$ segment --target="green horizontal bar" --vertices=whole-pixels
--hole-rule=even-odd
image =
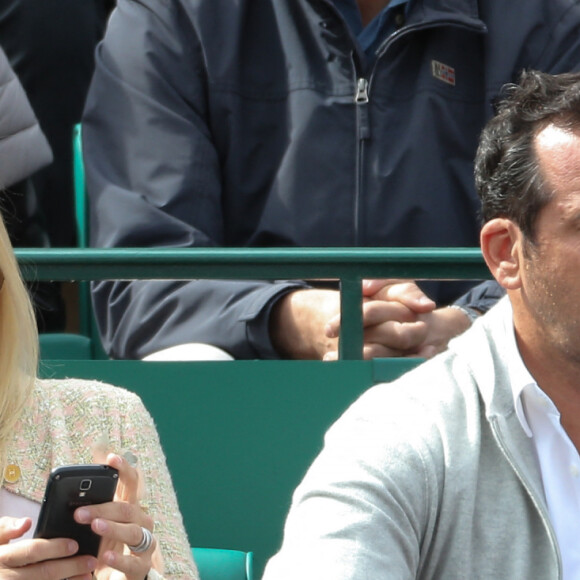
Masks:
[[[219,279],[334,279],[350,276],[362,278],[395,278],[453,280],[490,278],[478,248],[430,249],[400,248],[337,248],[229,249],[223,248],[201,249],[133,249],[21,249],[15,250],[23,275],[27,280],[174,279],[212,278]]]
[[[112,279],[117,280],[148,279],[335,279],[341,280],[341,322],[340,359],[362,359],[363,330],[362,325],[362,291],[360,282],[364,278],[390,278],[454,280],[485,279],[491,277],[478,248],[293,248],[242,249],[214,248],[153,249],[131,248],[121,249],[17,249],[16,254],[25,280],[51,281]]]

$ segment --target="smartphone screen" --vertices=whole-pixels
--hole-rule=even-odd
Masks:
[[[78,542],[80,550],[74,555],[97,555],[101,538],[91,530],[89,524],[80,524],[75,521],[73,515],[75,510],[81,506],[108,502],[113,500],[118,480],[118,470],[106,465],[71,465],[55,468],[50,474],[41,508],[37,525],[34,535],[35,538],[71,538]]]

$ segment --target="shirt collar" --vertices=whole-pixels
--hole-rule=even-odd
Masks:
[[[360,11],[356,2],[356,0],[332,0],[334,4],[342,14],[345,19],[357,37],[363,30],[363,26]],[[388,11],[398,6],[408,4],[409,0],[393,0],[367,25],[378,29],[381,27],[386,17]]]
[[[509,379],[516,415],[526,435],[531,438],[533,433],[526,415],[523,402],[525,398],[535,391],[541,391],[535,380],[525,365],[518,349],[513,322],[513,312],[512,316],[504,317],[506,342],[505,343],[505,358],[509,363]]]

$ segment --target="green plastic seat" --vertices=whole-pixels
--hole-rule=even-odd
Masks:
[[[41,360],[83,360],[92,358],[92,342],[89,337],[77,334],[67,333],[42,333],[39,335],[40,355]]]
[[[193,547],[192,551],[200,576],[200,580],[253,580],[253,553],[233,550],[202,548],[197,548]]]

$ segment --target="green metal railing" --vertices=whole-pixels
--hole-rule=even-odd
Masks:
[[[309,248],[227,249],[223,248],[201,249],[18,249],[16,254],[25,279],[48,281],[117,279],[121,280],[144,279],[323,279],[340,280],[341,302],[341,328],[340,357],[344,359],[361,359],[363,333],[361,317],[362,290],[361,280],[367,278],[386,278],[454,280],[488,279],[490,275],[477,248],[432,248],[426,249],[408,248],[386,249],[364,248]]]

